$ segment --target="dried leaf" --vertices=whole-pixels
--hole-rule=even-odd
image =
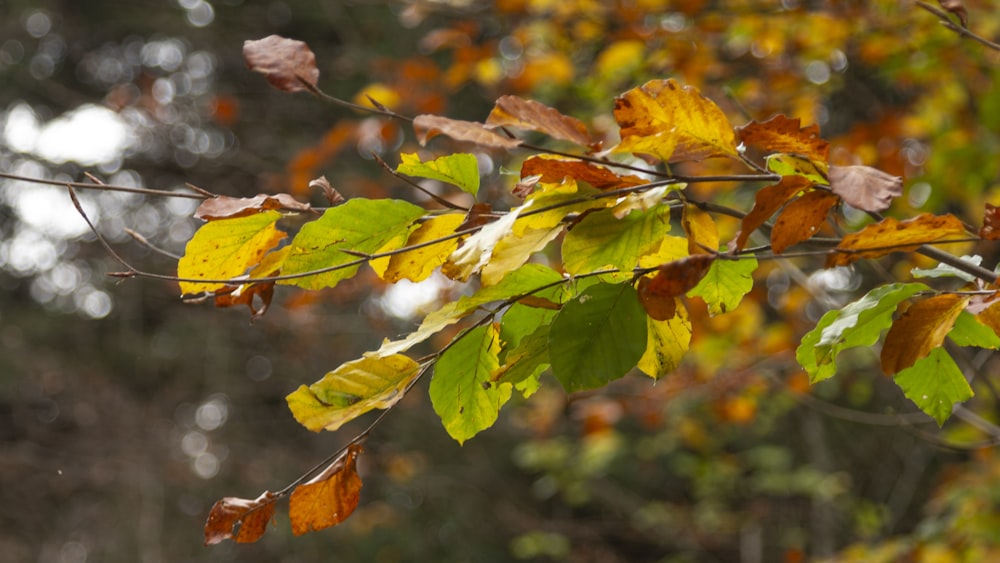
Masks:
[[[273,195],[259,194],[251,198],[236,198],[221,196],[205,200],[198,208],[195,213],[195,217],[206,221],[247,216],[269,210],[308,211],[312,207],[307,203],[303,203],[296,200],[289,194],[279,194]]]
[[[678,260],[660,266],[656,275],[652,278],[644,277],[639,280],[638,288],[640,301],[650,317],[658,321],[664,321],[674,317],[676,306],[675,298],[682,296],[695,287],[708,272],[711,265],[716,260],[716,255],[706,254],[698,254]]]
[[[345,198],[335,189],[332,186],[325,176],[321,176],[310,181],[308,185],[311,188],[319,188],[322,192],[324,198],[328,201],[331,206],[335,206],[344,202]]]
[[[533,100],[525,99],[516,96],[508,95],[499,98],[487,119],[486,124],[492,127],[499,127],[506,126],[537,131],[555,138],[586,146],[591,145],[594,141],[586,127],[580,120],[563,114],[555,109]]]
[[[888,375],[892,375],[911,366],[918,360],[928,355],[932,349],[940,347],[961,312],[969,301],[969,297],[952,294],[945,294],[932,297],[914,303],[891,326],[886,336],[881,354],[881,363],[883,371]]]
[[[756,146],[764,150],[768,153],[789,153],[802,155],[811,160],[824,162],[828,159],[829,143],[820,137],[820,131],[818,125],[811,125],[807,127],[800,127],[800,119],[787,117],[779,114],[764,122],[753,121],[735,129],[743,143]]]
[[[533,176],[540,176],[540,181],[547,183],[560,183],[568,176],[579,182],[584,182],[599,190],[604,191],[641,185],[649,183],[649,181],[633,175],[620,176],[606,167],[576,159],[571,159],[555,156],[541,155],[526,159],[522,166],[521,173],[522,179]]]
[[[824,190],[812,190],[785,206],[777,218],[771,233],[771,242],[773,253],[779,254],[789,247],[812,237],[826,218],[829,211],[839,200],[836,196]]]
[[[278,496],[266,490],[261,496],[254,500],[231,497],[226,497],[216,502],[210,512],[204,528],[205,540],[205,545],[217,544],[227,539],[232,539],[239,543],[254,543],[263,535],[275,512],[274,502]]]
[[[890,207],[893,199],[902,195],[903,182],[901,177],[891,175],[877,169],[866,166],[835,166],[829,166],[828,177],[832,192],[840,196],[845,202],[854,207],[861,210],[878,213],[886,210]]]
[[[248,40],[244,42],[243,51],[244,59],[248,68],[265,75],[267,79],[274,87],[287,92],[296,92],[308,89],[301,83],[304,82],[315,87],[319,77],[319,72],[314,54],[304,42],[272,35],[259,40]]]
[[[978,235],[985,240],[1000,240],[1000,208],[989,203],[986,203],[983,224]]]
[[[681,85],[673,79],[649,81],[642,86],[628,91],[615,99],[614,116],[620,127],[621,142],[613,151],[646,154],[667,162],[699,160],[717,156],[737,156],[734,130],[725,115],[712,101],[702,96],[695,87]]]
[[[735,242],[737,250],[742,250],[752,232],[758,228],[790,199],[813,184],[805,177],[792,175],[794,176],[784,176],[778,184],[762,188],[756,193],[754,206],[742,221],[742,226]]]
[[[431,139],[439,135],[444,135],[456,140],[468,142],[487,147],[510,149],[521,145],[521,140],[498,134],[481,123],[450,119],[440,115],[417,115],[413,122],[413,126],[419,142],[424,145]]]
[[[289,516],[294,534],[299,535],[320,530],[337,525],[350,516],[358,505],[362,483],[356,469],[356,459],[363,449],[361,445],[352,443],[343,454],[334,461],[318,476],[295,489],[290,497]]]
[[[938,0],[941,7],[954,14],[958,17],[963,27],[968,27],[968,13],[962,1],[963,0]]]
[[[266,313],[273,298],[274,288],[274,282],[265,282],[267,283],[246,284],[237,287],[227,286],[232,287],[232,291],[215,291],[215,306],[221,308],[243,305],[247,306],[251,312],[251,321],[258,319]],[[260,298],[258,307],[256,298]]]
[[[898,221],[892,218],[888,218],[878,223],[870,225],[858,232],[845,236],[837,247],[838,250],[847,250],[852,252],[831,254],[827,259],[826,267],[844,266],[864,258],[875,258],[895,252],[913,250],[924,244],[950,237],[960,237],[966,235],[963,223],[951,214],[937,216],[930,214],[923,214],[905,221]]]

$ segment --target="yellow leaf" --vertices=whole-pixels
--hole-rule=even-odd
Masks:
[[[619,96],[615,101],[614,117],[621,128],[621,142],[613,151],[647,154],[668,162],[699,160],[717,156],[737,156],[735,135],[732,126],[722,111],[710,100],[701,95],[695,87],[683,86],[672,79],[650,81]]]
[[[453,213],[435,217],[425,222],[409,236],[405,246],[411,247],[427,244],[406,252],[394,255],[390,259],[382,277],[387,282],[394,283],[402,279],[407,279],[414,282],[422,281],[430,276],[434,269],[443,264],[447,258],[458,246],[458,237],[444,241],[428,244],[435,240],[455,232],[465,219],[465,214]]]
[[[881,355],[882,370],[888,375],[892,375],[911,366],[918,360],[928,355],[932,349],[939,348],[961,312],[969,301],[969,297],[952,294],[946,294],[928,298],[913,304],[891,326],[886,336]]]
[[[275,223],[282,216],[276,210],[253,215],[209,222],[201,227],[187,244],[184,255],[178,263],[178,278],[227,280],[244,275],[248,269],[258,264],[268,251],[275,247],[287,235],[275,228]],[[220,289],[227,284],[210,282],[180,282],[181,294],[195,294]]]
[[[521,234],[513,233],[499,241],[493,250],[492,258],[482,271],[481,279],[483,287],[495,285],[508,273],[525,264],[532,254],[543,249],[547,244],[562,232],[562,225],[551,228],[527,229]]]
[[[690,255],[709,253],[719,248],[719,235],[715,222],[708,213],[691,204],[686,204],[683,210],[682,225],[688,237],[689,251]]]
[[[874,258],[900,251],[911,251],[923,244],[950,237],[961,237],[967,235],[964,226],[960,220],[950,214],[938,216],[930,214],[923,214],[909,220],[899,221],[892,218],[888,218],[878,223],[870,225],[858,232],[845,236],[837,247],[837,250],[846,250],[850,253],[835,253],[828,257],[826,267],[843,266],[864,258]]]
[[[685,309],[679,299],[675,298],[676,315],[671,318],[661,321],[648,318],[647,323],[648,328],[647,349],[637,365],[639,369],[654,379],[658,379],[674,371],[689,348],[692,332],[692,326]]]

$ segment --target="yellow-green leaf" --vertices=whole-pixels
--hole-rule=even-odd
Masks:
[[[429,277],[435,268],[443,264],[447,258],[458,246],[459,241],[458,237],[438,242],[432,242],[453,233],[465,221],[465,215],[461,213],[451,213],[429,219],[410,235],[406,242],[405,247],[418,247],[413,250],[393,255],[390,259],[382,277],[386,281],[392,283],[405,279],[415,282],[421,281]]]
[[[178,263],[178,278],[226,280],[244,275],[249,269],[257,265],[269,250],[273,248],[285,237],[285,233],[276,229],[275,224],[282,215],[276,211],[269,211],[248,216],[212,221],[202,226],[188,243],[184,255]],[[220,289],[225,283],[193,282],[179,282],[182,294],[193,294]]]
[[[652,378],[658,379],[674,371],[689,348],[692,332],[692,326],[686,310],[679,300],[675,298],[676,315],[667,320],[659,321],[652,318],[647,319],[648,332],[647,347],[645,352],[638,364],[638,368]]]
[[[411,176],[438,180],[452,184],[464,191],[476,196],[480,185],[480,178],[477,159],[474,155],[465,153],[447,155],[430,161],[422,162],[417,154],[410,154],[404,153],[400,155],[401,161],[397,168],[397,172]]]

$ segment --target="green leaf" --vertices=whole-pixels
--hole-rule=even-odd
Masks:
[[[932,278],[945,277],[957,277],[967,282],[975,281],[976,277],[955,267],[943,263],[931,269],[914,268],[910,271],[914,278],[934,277]],[[974,255],[964,255],[958,258],[963,261],[977,266],[981,264],[982,260],[982,256]]]
[[[702,298],[708,306],[709,314],[713,316],[731,311],[737,307],[744,297],[753,287],[753,280],[752,275],[758,264],[756,258],[733,260],[717,259],[711,265],[708,272],[695,287],[688,292],[688,296]]]
[[[1000,348],[1000,337],[989,327],[980,322],[975,316],[967,311],[962,311],[958,317],[948,336],[956,344],[960,346],[970,346],[991,349],[996,349]]]
[[[463,191],[476,196],[480,185],[480,177],[477,158],[473,155],[465,153],[447,155],[427,162],[421,162],[417,154],[405,154],[400,154],[401,162],[395,171],[411,176],[438,180],[455,185]]]
[[[553,321],[549,336],[549,355],[554,375],[569,392],[599,387],[623,376],[636,365],[647,347],[647,317],[639,302],[635,289],[629,284],[602,284],[588,287],[575,298],[566,302]]]
[[[563,281],[563,277],[552,269],[539,264],[527,264],[505,276],[497,285],[481,288],[471,296],[464,296],[456,301],[446,304],[440,309],[426,316],[417,331],[400,340],[394,341],[386,341],[374,355],[381,356],[394,354],[405,351],[470,314],[480,306],[491,302],[504,300],[531,292],[541,287]]]
[[[432,406],[441,419],[449,435],[461,444],[481,431],[493,425],[497,419],[500,408],[510,399],[512,387],[510,383],[491,383],[491,375],[499,366],[498,355],[500,348],[499,334],[494,324],[490,324],[472,330],[448,349],[436,363],[429,390]]]
[[[417,227],[413,222],[424,214],[424,209],[404,201],[387,199],[375,200],[357,198],[329,209],[318,219],[304,225],[291,244],[291,249],[282,269],[284,275],[303,273],[332,267],[358,261],[359,257],[344,251],[369,254],[383,250],[390,241],[405,241],[409,233]],[[357,272],[359,265],[353,265],[336,270],[281,282],[307,289],[320,289],[334,286],[342,280],[350,278]]]
[[[961,370],[944,348],[935,348],[925,357],[918,360],[910,367],[899,372],[894,379],[906,397],[912,401],[924,412],[935,419],[940,427],[950,416],[955,404],[970,399],[974,394]]]
[[[929,290],[923,283],[897,283],[878,287],[860,299],[838,310],[828,311],[811,331],[804,336],[796,352],[796,358],[808,374],[812,384],[836,375],[836,356],[845,349],[862,346],[870,346],[876,342],[883,331],[891,325],[893,313],[899,303],[920,291]]]
[[[492,380],[501,383],[511,383],[527,398],[539,389],[539,377],[549,365],[548,348],[548,338],[550,327],[547,323],[538,326],[515,346],[506,352],[502,364],[491,376]]]
[[[563,241],[562,252],[564,267],[571,274],[585,273],[610,266],[629,273],[636,265],[640,257],[670,232],[670,207],[661,205],[645,211],[636,210],[619,219],[611,209],[597,211],[589,214],[570,230]]]
[[[277,245],[287,235],[274,227],[281,215],[278,211],[267,211],[242,217],[211,221],[201,227],[187,244],[184,256],[178,261],[178,276],[182,278],[229,279],[244,275],[249,268],[259,263],[268,251]],[[181,293],[186,295],[216,290],[225,287],[223,283],[180,282]]]
[[[406,388],[419,373],[419,364],[404,355],[393,355],[381,358],[364,358],[346,363],[325,375],[322,379],[307,387],[303,385],[285,398],[297,421],[310,430],[317,431],[324,429],[334,431],[346,423],[373,409],[388,409],[402,398]]]
[[[783,176],[792,176],[796,175],[804,177],[817,184],[827,185],[830,183],[825,176],[827,170],[819,168],[826,165],[818,165],[814,162],[802,157],[789,154],[773,154],[766,158],[767,169]]]

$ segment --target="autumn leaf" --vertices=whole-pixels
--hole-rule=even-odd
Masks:
[[[319,75],[315,55],[304,42],[273,35],[259,40],[248,40],[244,42],[243,51],[244,60],[249,69],[265,75],[267,79],[274,87],[287,92],[295,92],[309,89],[302,85],[302,81],[316,88]]]
[[[945,294],[924,299],[913,304],[892,324],[885,338],[881,354],[881,363],[883,371],[889,376],[911,366],[919,359],[924,357],[933,349],[941,346],[946,336],[970,298],[952,294]]]
[[[431,139],[439,135],[444,135],[456,140],[468,142],[487,147],[510,149],[521,145],[521,140],[498,134],[481,123],[457,120],[435,115],[418,115],[413,122],[413,126],[420,144],[424,145]]]
[[[705,301],[711,316],[722,314],[733,310],[739,305],[743,298],[753,287],[753,273],[759,264],[753,256],[734,260],[721,259],[713,261],[708,270],[695,287],[691,288],[686,294],[690,297],[699,297]]]
[[[278,498],[276,494],[266,491],[257,498],[252,500],[233,497],[226,497],[216,502],[211,509],[204,528],[205,540],[205,545],[212,545],[217,544],[227,539],[232,539],[239,543],[252,543],[257,541],[265,532],[268,525],[273,518],[275,510],[274,502]]]
[[[692,325],[685,308],[678,302],[678,298],[674,298],[676,314],[664,320],[658,320],[651,315],[647,322],[648,337],[646,350],[636,366],[653,379],[658,379],[671,373],[677,369],[682,358],[689,348],[692,334]]]
[[[827,161],[829,150],[829,143],[820,137],[820,131],[818,125],[811,125],[807,127],[800,127],[800,118],[790,118],[784,115],[778,114],[764,122],[752,121],[746,125],[735,128],[741,141],[747,145],[752,145],[762,149],[769,153],[783,153],[800,154],[808,159],[823,162]]]
[[[321,176],[310,181],[307,185],[311,188],[319,188],[323,196],[331,206],[335,206],[344,202],[345,198],[334,188],[332,186],[325,176]]]
[[[289,503],[289,516],[294,534],[298,536],[312,531],[316,531],[337,525],[350,516],[359,503],[362,481],[357,473],[356,465],[358,456],[362,451],[361,444],[351,443],[345,451],[322,472],[310,481],[295,488],[291,495]]]
[[[222,290],[216,290],[214,298],[215,307],[223,308],[241,305],[247,306],[251,312],[251,320],[255,320],[263,316],[267,311],[273,298],[275,282],[247,284],[234,287],[228,286]]]
[[[285,233],[276,229],[275,224],[282,215],[274,210],[242,217],[212,221],[200,227],[185,248],[185,253],[178,263],[178,277],[190,279],[207,279],[226,280],[244,275],[248,269],[259,263],[266,253],[277,245],[286,237]],[[211,291],[225,287],[226,283],[182,281],[180,285],[181,293],[187,295]]]
[[[586,127],[580,120],[563,114],[555,109],[533,100],[507,95],[499,98],[487,119],[486,124],[492,127],[512,127],[537,131],[555,138],[585,146],[589,146],[594,142]]]
[[[774,254],[780,254],[789,247],[809,239],[818,232],[819,228],[826,219],[830,209],[839,201],[836,196],[824,190],[812,190],[786,205],[776,219],[771,234],[771,244]]]
[[[897,373],[894,380],[906,397],[912,401],[924,412],[935,419],[940,427],[951,415],[955,404],[965,401],[973,397],[973,391],[961,370],[944,348],[935,348],[925,357],[918,360],[911,366]]]
[[[605,191],[647,184],[649,181],[633,175],[620,176],[606,167],[576,159],[572,159],[558,156],[540,155],[527,158],[522,165],[521,172],[521,178],[539,176],[539,182],[552,183],[561,183],[567,176],[578,182],[584,182],[599,190]]]
[[[685,204],[682,213],[682,226],[688,238],[690,255],[699,254],[713,253],[719,248],[719,235],[715,223],[710,214],[691,204]]]
[[[987,202],[985,205],[985,211],[983,225],[978,235],[985,240],[1000,240],[1000,207],[991,204]]]
[[[938,0],[938,3],[946,10],[956,15],[960,21],[963,27],[968,27],[968,12],[962,0]]]
[[[496,285],[504,276],[526,263],[534,253],[541,251],[554,239],[562,233],[564,227],[560,225],[550,227],[528,228],[518,233],[516,222],[511,233],[501,239],[493,249],[491,259],[481,270],[481,279],[484,286]]]
[[[968,282],[972,282],[976,280],[976,276],[949,264],[940,263],[932,269],[916,268],[911,269],[911,275],[916,278],[920,278],[929,277],[933,278],[950,277],[956,277]],[[965,262],[973,266],[980,266],[982,262],[982,256],[975,255],[971,256],[967,255],[957,257],[960,261]]]
[[[836,248],[849,251],[832,254],[827,258],[826,267],[842,266],[850,264],[860,259],[877,258],[897,251],[911,251],[924,244],[952,237],[960,237],[966,234],[964,226],[960,220],[949,214],[938,216],[930,214],[923,214],[903,222],[892,218],[887,218],[880,222],[868,226],[858,232],[845,236]]]
[[[563,263],[566,271],[575,274],[611,266],[623,271],[629,271],[635,267],[640,256],[670,231],[669,206],[658,206],[647,211],[633,211],[621,219],[617,218],[612,210],[602,210],[590,213],[572,228],[563,240],[562,249]]]
[[[226,218],[233,218],[246,216],[269,210],[302,211],[308,211],[312,207],[307,203],[303,203],[296,200],[289,194],[279,194],[273,195],[260,194],[251,198],[236,198],[221,196],[205,200],[195,212],[194,217],[202,220],[209,221]]]
[[[831,191],[839,196],[848,204],[860,210],[878,213],[886,210],[891,206],[892,200],[902,195],[903,182],[901,177],[891,175],[874,168],[866,166],[835,166],[829,166],[828,177]]]
[[[647,154],[668,162],[699,160],[717,156],[737,156],[735,135],[732,127],[725,115],[712,101],[701,95],[697,89],[691,86],[683,86],[673,79],[654,80],[626,92],[615,99],[614,116],[620,127],[621,143],[612,150],[619,152]]]
[[[310,386],[301,385],[298,389],[286,397],[287,404],[296,420],[308,429],[315,432],[322,430],[335,431],[344,424],[374,409],[388,409],[399,401],[412,381],[420,374],[419,365],[407,356],[395,354],[382,357],[366,357],[343,364]]]
[[[766,158],[766,163],[767,169],[782,176],[802,176],[817,184],[828,184],[826,176],[828,165],[824,162],[818,162],[810,160],[801,156],[781,153],[782,154],[772,154]]]
[[[947,337],[959,346],[969,346],[990,349],[1000,349],[1000,338],[991,327],[984,323],[981,314],[977,316],[969,312],[968,307],[960,313]]]
[[[743,218],[740,232],[736,240],[736,250],[743,250],[750,235],[758,228],[790,199],[812,185],[811,181],[801,176],[793,175],[791,176],[784,176],[778,184],[764,187],[757,192],[754,205],[750,212]]]
[[[651,278],[647,277],[640,278],[638,285],[638,293],[641,304],[651,318],[658,321],[665,321],[674,317],[676,309],[676,298],[681,297],[696,286],[708,272],[712,264],[716,259],[716,255],[706,254],[697,254],[664,264],[659,267],[655,276]]]
[[[641,359],[647,347],[647,316],[639,303],[636,292],[629,283],[617,284],[598,283],[582,291],[577,297],[566,302],[554,319],[549,334],[549,358],[553,374],[568,392],[597,388],[622,377]]]
[[[457,212],[434,217],[422,223],[418,229],[412,232],[406,242],[405,247],[414,249],[392,255],[385,270],[382,274],[382,278],[389,283],[394,283],[402,279],[418,282],[428,278],[436,268],[442,265],[450,254],[458,247],[459,238],[455,237],[438,242],[434,242],[455,232],[465,220],[465,215]]]
[[[404,153],[400,155],[401,161],[397,168],[397,172],[411,176],[438,180],[455,185],[465,192],[475,196],[478,192],[480,181],[478,162],[475,155],[463,153],[448,155],[428,161],[422,162],[417,154],[408,154]]]

